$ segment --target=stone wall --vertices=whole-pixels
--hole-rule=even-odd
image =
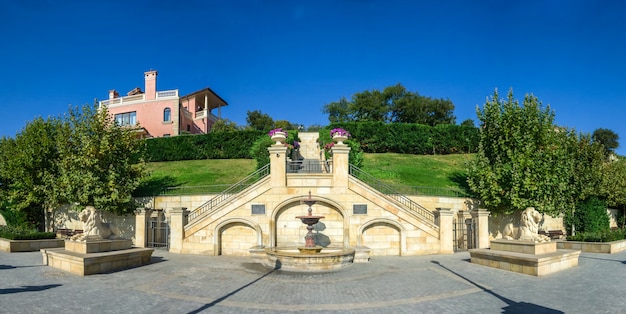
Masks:
[[[78,219],[78,215],[82,208],[72,209],[70,205],[65,205],[50,213],[51,219],[51,225],[48,227],[54,231],[61,229],[83,230],[83,223]],[[101,211],[103,222],[112,224],[119,228],[122,238],[135,240],[135,214],[130,214],[121,216],[107,212]]]

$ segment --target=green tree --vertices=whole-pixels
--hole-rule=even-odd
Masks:
[[[415,123],[433,126],[440,124],[454,124],[455,120],[453,103],[447,99],[437,99],[421,96],[416,92],[407,91],[405,87],[400,84],[387,87],[383,91],[375,90],[367,90],[353,95],[351,101],[343,98],[336,102],[329,103],[323,107],[322,112],[328,114],[330,123],[361,122],[384,122]]]
[[[246,118],[247,126],[253,130],[266,131],[274,128],[274,120],[267,114],[265,114],[258,110],[252,111],[247,111],[247,116]]]
[[[30,224],[42,230],[45,223],[46,211],[59,205],[62,200],[56,192],[54,181],[58,174],[57,164],[59,157],[58,148],[55,139],[60,127],[60,121],[56,118],[37,118],[27,124],[21,132],[16,135],[15,139],[3,138],[0,143],[0,176],[2,180],[2,188],[4,197],[14,210],[24,212]]]
[[[609,206],[618,207],[624,207],[626,204],[626,160],[622,158],[616,160],[603,163],[601,190],[601,194],[606,200]]]
[[[526,95],[522,106],[514,99],[512,89],[508,94],[507,99],[501,99],[496,89],[493,97],[485,103],[482,110],[477,107],[477,112],[480,123],[479,148],[475,159],[468,166],[468,185],[485,207],[496,213],[519,211],[530,206],[536,207],[541,212],[553,215],[565,210],[572,210],[576,203],[570,188],[570,183],[573,176],[573,164],[567,143],[575,138],[573,132],[554,126],[554,112],[548,107],[544,108],[534,95]]]
[[[462,126],[475,127],[474,121],[471,119],[468,119],[464,120],[461,124]]]
[[[331,123],[342,122],[349,122],[353,120],[351,116],[350,102],[343,96],[339,101],[330,103],[323,106],[322,113],[328,114],[328,118]]]
[[[376,121],[387,122],[388,120],[389,109],[386,103],[384,95],[379,90],[367,91],[367,90],[360,93],[357,93],[352,96],[352,101],[349,108],[354,120],[359,122]]]
[[[593,141],[598,143],[604,146],[605,151],[607,155],[613,153],[619,146],[619,136],[613,131],[609,129],[599,128],[592,133],[592,137]]]
[[[214,123],[211,127],[211,132],[234,132],[239,130],[239,128],[236,123],[228,119],[220,119]]]
[[[285,130],[293,130],[297,129],[297,124],[293,124],[290,122],[286,120],[276,120],[274,124],[274,127],[277,128],[281,128]]]
[[[60,194],[69,202],[83,206],[91,205],[101,210],[111,211],[117,213],[127,213],[135,209],[135,205],[131,194],[139,185],[141,180],[146,174],[143,156],[145,145],[144,141],[138,138],[134,128],[118,126],[108,112],[105,107],[98,109],[97,105],[85,105],[80,108],[70,108],[64,120],[62,128],[56,139],[59,151],[59,174],[56,186]]]

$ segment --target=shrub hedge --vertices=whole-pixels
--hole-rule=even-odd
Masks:
[[[573,236],[568,236],[567,240],[573,241],[592,242],[610,242],[615,241],[622,240],[626,238],[626,229],[618,229],[616,230],[607,230],[595,232],[580,232]]]
[[[0,226],[0,238],[3,238],[11,240],[29,240],[48,239],[52,239],[56,238],[56,234],[51,232],[40,232],[34,229],[31,229],[19,227],[4,226]]]
[[[569,211],[565,213],[564,220],[567,229],[571,230],[573,224],[577,233],[602,233],[610,229],[610,219],[607,213],[607,207],[606,202],[595,197],[592,197],[578,204],[573,214]]]
[[[249,154],[251,145],[262,135],[266,132],[258,131],[236,131],[234,132],[217,132],[199,135],[185,135],[170,137],[155,138],[146,140],[146,160],[151,162],[166,161],[188,160],[211,159],[235,159],[244,158],[249,159],[253,157]]]
[[[477,128],[470,126],[453,125],[443,124],[432,127],[427,125],[403,123],[365,122],[348,122],[346,123],[333,123],[328,128],[343,128],[349,131],[354,139],[360,142],[363,151],[369,153],[384,153],[388,152],[408,154],[441,154],[470,153],[475,152],[478,146],[479,132]]]
[[[434,127],[418,124],[371,122],[349,122],[347,123],[335,123],[323,129],[330,129],[340,127],[349,131],[352,136],[352,140],[358,142],[362,151],[368,153],[382,153],[389,152],[409,154],[441,154],[470,153],[475,152],[478,146],[478,129],[472,126],[450,125],[438,125]],[[251,153],[251,148],[261,136],[267,136],[267,132],[245,130],[230,132],[218,132],[199,135],[185,135],[150,139],[146,140],[146,160],[151,162],[164,161],[209,159],[259,158]]]

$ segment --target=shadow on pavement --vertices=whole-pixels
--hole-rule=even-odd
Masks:
[[[439,266],[453,274],[461,278],[469,283],[486,292],[494,296],[509,305],[506,307],[502,308],[502,313],[507,313],[511,314],[518,313],[542,313],[551,314],[564,313],[564,312],[557,310],[552,309],[538,305],[530,303],[524,302],[516,302],[500,295],[491,290],[484,287],[476,283],[446,267],[437,261],[432,261],[430,262]]]
[[[0,270],[13,269],[17,268],[32,267],[39,267],[43,265],[36,265],[24,266],[20,266],[6,265],[0,264]]]
[[[240,291],[248,287],[257,282],[281,268],[281,263],[277,259],[274,269],[273,269],[254,280],[242,286],[223,296],[217,299],[210,303],[206,304],[199,308],[195,310],[188,313],[189,314],[194,314],[199,313],[218,304],[223,301],[239,292]]]
[[[0,295],[7,294],[15,293],[28,292],[32,292],[41,291],[61,286],[63,286],[59,284],[51,284],[53,285],[33,286],[23,286],[20,288],[12,288],[0,289]]]
[[[626,261],[615,260],[611,259],[601,258],[586,256],[582,256],[581,254],[580,258],[591,259],[606,261],[616,262],[620,262],[624,264],[626,264]]]

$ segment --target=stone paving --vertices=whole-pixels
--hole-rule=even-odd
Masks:
[[[18,253],[0,252],[0,313],[287,313],[299,311],[310,313],[573,313],[626,313],[626,251],[614,255],[582,253],[577,267],[539,278],[469,263],[469,254],[465,252],[448,255],[438,255],[403,257],[373,257],[369,263],[356,264],[339,271],[327,273],[292,273],[264,268],[245,257],[182,255],[155,250],[152,263],[146,266],[117,272],[82,277],[43,265],[40,252]]]

